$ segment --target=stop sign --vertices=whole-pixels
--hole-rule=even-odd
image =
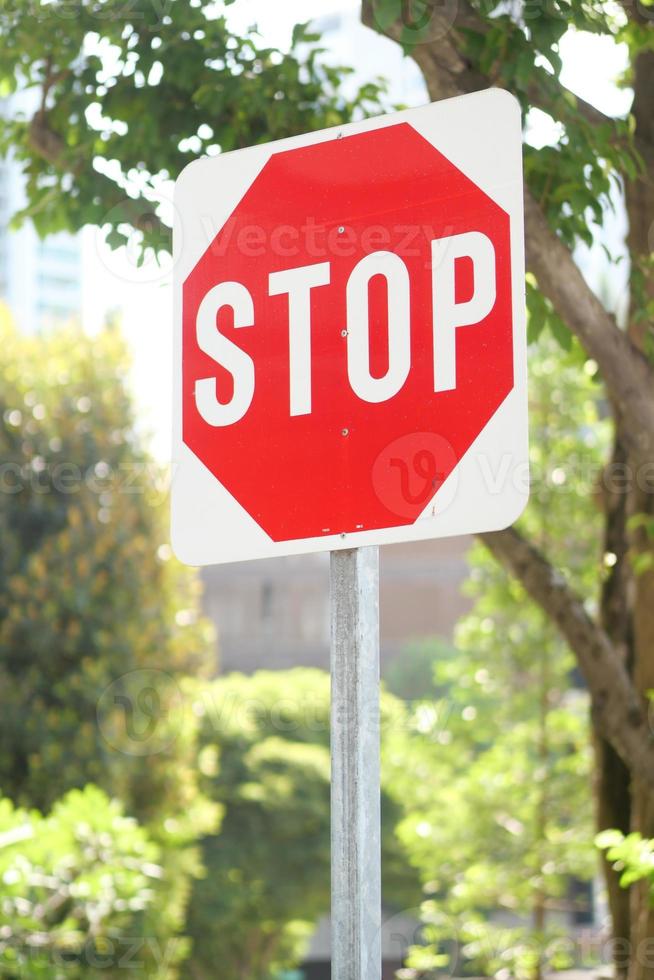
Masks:
[[[178,554],[194,564],[485,530],[510,524],[525,504],[527,487],[520,112],[510,95],[494,90],[398,114],[197,162],[184,171],[176,187],[176,312],[173,540]]]

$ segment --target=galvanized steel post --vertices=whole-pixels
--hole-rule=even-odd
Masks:
[[[331,552],[331,736],[332,780],[331,798],[332,898],[332,980],[381,980],[381,856],[380,833],[379,612],[379,560],[377,546]]]

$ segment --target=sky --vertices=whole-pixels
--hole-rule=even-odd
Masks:
[[[144,432],[150,436],[153,451],[163,461],[169,456],[171,420],[172,333],[171,260],[166,260],[160,267],[153,259],[138,269],[136,247],[112,251],[104,244],[101,230],[88,227],[83,234],[83,323],[91,332],[98,329],[110,311],[119,311],[133,358],[132,383]],[[301,19],[324,18],[341,12],[352,21],[341,35],[327,34],[325,43],[337,63],[356,65],[362,78],[384,75],[391,80],[391,94],[398,100],[414,106],[428,101],[417,69],[409,59],[403,59],[396,45],[358,25],[359,0],[302,0]],[[569,33],[561,43],[564,66],[562,81],[571,90],[611,116],[626,113],[631,98],[614,83],[626,64],[626,53],[609,38]],[[286,49],[297,16],[298,4],[289,0],[238,0],[230,9],[230,19],[236,29],[256,23],[266,43]],[[535,143],[545,143],[557,137],[546,117],[536,116],[530,137]],[[624,229],[618,216],[608,233],[617,240]],[[600,275],[600,256],[584,259]]]

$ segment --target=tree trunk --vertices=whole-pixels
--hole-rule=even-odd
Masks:
[[[635,575],[635,600],[634,623],[635,645],[634,684],[642,695],[644,704],[648,701],[648,692],[654,690],[654,576],[651,571]],[[651,895],[652,884],[648,878],[631,887],[632,959],[629,980],[654,980],[654,912]],[[632,814],[631,829],[648,838],[654,838],[654,792],[639,779],[634,779],[632,786]],[[652,514],[652,495],[647,501],[638,493],[637,502],[639,513]],[[640,551],[639,544],[644,544],[636,539],[635,548]],[[651,543],[645,541],[644,546],[651,550]],[[643,535],[636,534],[637,539]]]
[[[614,829],[629,833],[631,816],[630,775],[626,766],[608,742],[600,736],[595,735],[595,752],[596,766],[595,771],[596,815],[598,831]],[[620,876],[606,858],[606,854],[602,851],[602,863],[607,893],[607,898],[611,921],[611,931],[612,937],[611,950],[616,980],[624,980],[628,975],[630,962],[631,928],[630,893],[620,885]]]
[[[601,625],[619,652],[627,670],[631,673],[633,668],[632,576],[627,535],[627,524],[629,500],[624,481],[610,479],[610,474],[623,471],[628,461],[627,452],[616,437],[609,469],[605,470],[602,482],[602,497],[605,520],[604,555],[611,555],[613,564],[608,564],[601,592],[600,617]],[[598,832],[616,828],[626,835],[631,831],[631,776],[628,768],[607,740],[594,729],[596,817]],[[620,874],[602,851],[602,863],[611,918],[612,952],[616,980],[624,980],[630,971],[631,929],[630,892],[620,886]]]
[[[642,349],[646,350],[645,320],[639,315],[644,304],[654,300],[654,272],[647,260],[654,249],[654,153],[645,159],[646,173],[626,185],[626,193],[629,222],[628,242],[632,265],[631,311],[629,329],[632,340]],[[648,710],[648,692],[654,690],[654,568],[641,570],[636,566],[633,578],[633,657],[632,674],[635,687],[642,699],[644,710]],[[632,951],[629,980],[654,980],[654,911],[651,900],[651,882],[645,879],[631,887],[631,929]],[[650,148],[654,147],[654,51],[641,52],[634,62],[634,95],[633,112],[638,137]],[[632,782],[631,829],[649,838],[654,837],[654,792],[636,777]],[[639,469],[632,463],[634,479],[632,484],[630,507],[632,515],[641,515],[654,521],[654,476],[643,467]],[[632,531],[630,541],[632,556],[638,558],[653,557],[654,547],[646,527],[640,526]],[[644,14],[636,6],[631,15],[645,24]]]

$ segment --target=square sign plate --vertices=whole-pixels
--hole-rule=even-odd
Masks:
[[[172,528],[173,548],[183,561],[197,565],[486,531],[507,526],[520,515],[528,496],[527,426],[521,118],[518,104],[506,91],[491,90],[329,130],[196,161],[182,171],[175,192],[175,351]]]

